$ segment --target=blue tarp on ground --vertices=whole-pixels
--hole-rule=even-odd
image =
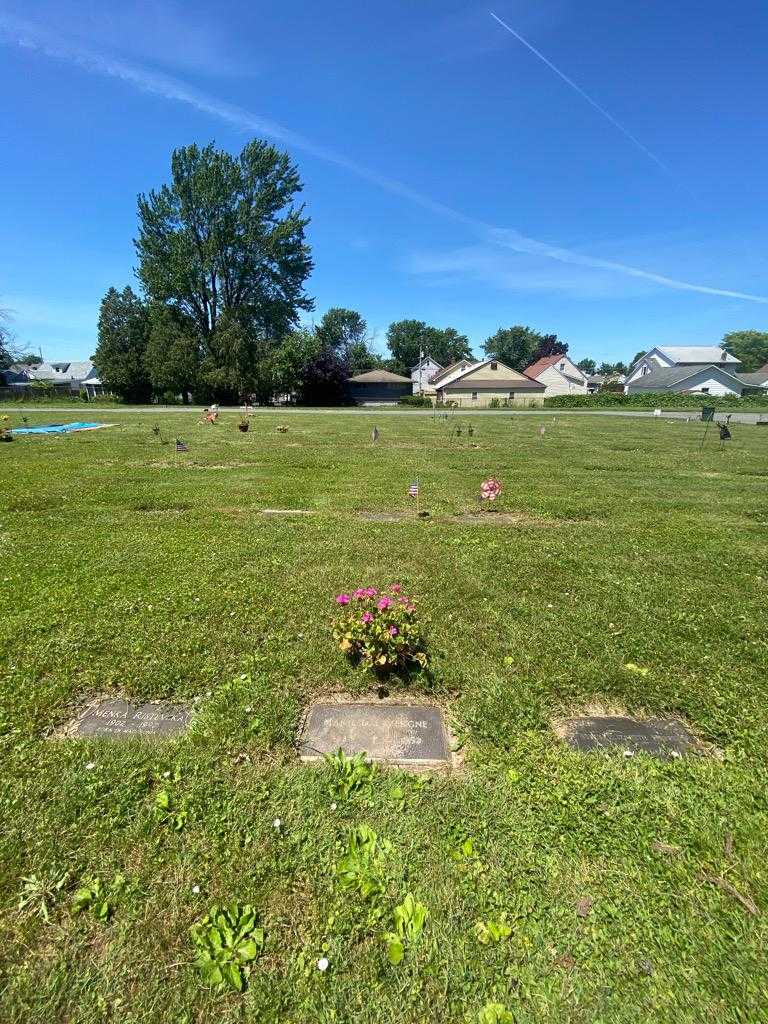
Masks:
[[[76,431],[94,429],[109,426],[110,424],[91,422],[74,422],[63,424],[54,424],[42,426],[31,427],[13,428],[11,433],[18,434],[61,434]]]

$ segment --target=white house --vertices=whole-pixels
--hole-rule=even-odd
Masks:
[[[537,380],[545,386],[545,397],[567,394],[587,394],[589,390],[589,384],[587,376],[577,367],[567,355],[558,354],[541,358],[525,369],[525,375]]]
[[[716,396],[741,397],[749,382],[741,378],[750,376],[736,373],[720,364],[688,365],[666,367],[659,367],[647,373],[639,375],[625,386],[625,392],[629,394],[666,391],[680,393],[691,393]]]
[[[435,391],[434,387],[430,383],[432,377],[444,369],[439,363],[430,356],[426,356],[421,358],[417,364],[411,368],[410,377],[411,375],[413,395],[423,394],[434,395]]]
[[[742,362],[719,346],[665,346],[653,348],[634,363],[625,379],[625,392],[630,394],[630,386],[640,379],[660,369],[666,369],[674,367],[699,367],[718,366],[736,374],[741,370]]]

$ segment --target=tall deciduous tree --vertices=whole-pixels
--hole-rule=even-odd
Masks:
[[[590,358],[584,358],[575,365],[584,373],[588,375],[593,375],[596,371],[596,363],[594,359]]]
[[[532,362],[551,356],[558,355],[566,355],[568,351],[568,344],[560,341],[556,335],[543,335],[532,356]]]
[[[446,366],[461,359],[473,359],[468,337],[451,327],[441,329],[428,325],[422,321],[406,319],[391,323],[387,332],[387,344],[393,359],[393,365],[399,372],[407,374],[418,361],[422,352],[430,356],[440,364]]]
[[[13,354],[11,345],[10,318],[6,310],[0,309],[0,370],[5,369],[13,363]]]
[[[112,286],[102,300],[98,325],[98,343],[93,360],[100,377],[107,389],[129,401],[145,401],[150,397],[152,388],[145,362],[149,333],[149,318],[147,308],[130,287],[126,286],[121,293]]]
[[[249,386],[258,375],[258,368],[250,362],[297,324],[299,311],[313,308],[304,286],[313,266],[306,238],[304,208],[293,204],[303,187],[297,171],[287,155],[261,140],[252,140],[236,158],[210,144],[201,149],[194,144],[174,151],[171,162],[171,183],[139,197],[138,276],[150,301],[170,305],[194,323],[200,343],[204,380],[224,397],[235,397],[235,389]]]
[[[763,368],[768,362],[768,333],[755,330],[743,330],[727,333],[723,339],[723,346],[727,351],[742,361],[743,372],[753,372]]]
[[[516,325],[508,328],[501,328],[486,340],[483,346],[484,351],[488,357],[495,356],[504,363],[517,370],[522,371],[534,361],[534,356],[544,337],[533,329],[522,325]]]

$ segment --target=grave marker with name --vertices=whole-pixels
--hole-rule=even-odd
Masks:
[[[81,714],[68,731],[69,735],[76,738],[117,738],[127,736],[148,736],[171,737],[183,731],[189,723],[191,712],[182,706],[165,703],[134,703],[120,698],[104,698],[89,707]]]
[[[316,760],[341,748],[348,757],[363,752],[372,760],[403,765],[443,765],[451,762],[442,710],[433,706],[354,703],[328,703],[311,706],[307,716],[300,742],[300,754],[303,760]]]
[[[557,730],[573,749],[584,752],[617,749],[634,754],[641,752],[664,759],[668,759],[679,756],[697,748],[698,744],[694,736],[678,720],[657,718],[639,719],[616,715],[576,717],[562,721]]]

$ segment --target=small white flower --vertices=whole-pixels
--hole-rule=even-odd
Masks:
[[[240,678],[241,680],[245,680],[248,678],[246,673],[241,673]]]
[[[274,829],[279,831],[282,827],[282,823],[281,819],[277,818],[275,820],[274,818],[272,825]]]
[[[167,770],[168,771],[163,772],[163,778],[167,779],[170,778],[171,774],[171,772]]]
[[[552,609],[554,606],[553,604],[549,603],[547,606],[548,609]]]
[[[324,972],[328,970],[329,964],[329,960],[325,957],[321,957],[317,962],[316,966],[319,971]]]
[[[678,751],[671,751],[671,754],[672,758],[677,759],[681,758],[681,753]]]
[[[88,762],[85,766],[86,770],[92,770],[96,768],[96,764],[93,762]]]
[[[334,812],[337,808],[337,803],[333,802],[330,806],[330,810]]]
[[[623,755],[625,757],[630,757],[634,756],[634,751],[630,750],[624,750]]]
[[[192,886],[191,890],[193,894],[199,894],[200,892],[200,885],[196,884]]]
[[[230,617],[234,617],[235,616],[235,612],[233,610],[230,614]]]
[[[247,713],[251,713],[252,712],[252,708],[251,706],[247,706],[245,709],[246,714]]]

